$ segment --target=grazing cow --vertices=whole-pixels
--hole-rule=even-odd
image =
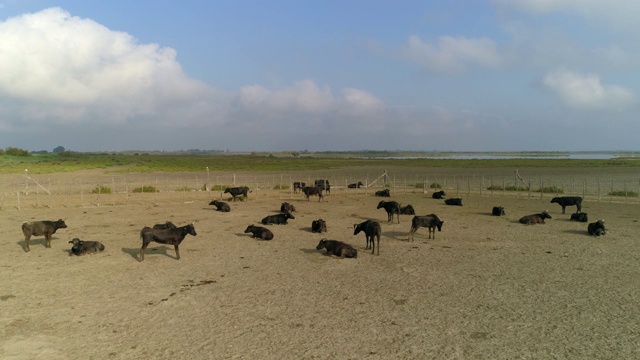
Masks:
[[[460,198],[448,198],[450,199],[446,199],[445,202],[446,205],[458,206],[462,206],[462,199]]]
[[[246,187],[234,187],[226,188],[224,192],[225,193],[230,193],[232,196],[233,201],[236,201],[237,196],[243,195],[245,199],[248,199],[248,193],[252,190],[249,190],[249,188],[245,186]]]
[[[432,196],[433,199],[444,199],[444,198],[446,195],[445,191],[441,190],[433,193]]]
[[[340,241],[334,240],[321,239],[319,243],[316,248],[317,250],[326,249],[326,253],[323,255],[329,256],[333,255],[338,256],[341,258],[357,258],[357,250],[351,246],[345,243]]]
[[[330,194],[330,187],[329,180],[315,180],[314,185],[319,188],[326,192],[324,193]]]
[[[167,229],[176,228],[176,226],[170,221],[166,221],[165,223],[155,224],[153,227],[154,230],[163,230]]]
[[[363,230],[366,238],[366,249],[372,248],[372,255],[376,249],[375,238],[377,237],[377,246],[378,250],[377,253],[379,256],[379,246],[381,234],[381,228],[380,224],[376,221],[372,220],[367,220],[358,224],[354,224],[354,235],[356,235]]]
[[[318,202],[319,201],[323,198],[322,189],[318,187],[304,187],[302,190],[306,197],[309,202],[309,197],[313,195],[317,195],[319,198]]]
[[[283,213],[287,213],[295,212],[296,210],[294,206],[295,205],[290,204],[287,202],[283,202],[281,205],[280,212]]]
[[[314,233],[318,233],[327,232],[327,230],[326,221],[322,219],[318,219],[312,221],[311,231]]]
[[[435,239],[435,229],[437,228],[439,232],[440,232],[444,222],[439,219],[435,214],[431,214],[424,216],[416,216],[412,219],[412,223],[409,234],[409,240],[413,241],[413,235],[419,228],[424,227],[428,228],[429,236],[430,240],[433,232],[433,239]]]
[[[602,220],[598,220],[594,223],[592,223],[588,224],[588,233],[593,236],[598,236],[607,234],[606,233],[606,231],[604,223],[604,219]]]
[[[523,217],[519,219],[519,222],[523,224],[543,224],[545,223],[545,219],[550,219],[552,218],[545,209],[542,213],[529,215]]]
[[[209,203],[209,205],[217,206],[216,207],[216,211],[225,212],[230,212],[231,209],[229,205],[225,202],[220,201],[216,200],[214,200]]]
[[[506,214],[504,208],[505,207],[499,206],[494,206],[492,210],[492,215],[495,216],[505,216]]]
[[[566,206],[571,206],[575,205],[577,207],[577,211],[575,212],[581,212],[582,197],[574,196],[575,197],[569,196],[565,196],[567,197],[555,197],[549,202],[554,203],[558,203],[562,208],[562,213],[565,214],[565,210]]]
[[[388,189],[383,189],[385,190],[380,190],[375,192],[375,196],[384,197],[390,197],[390,190]]]
[[[302,192],[302,190],[306,185],[306,183],[304,182],[294,182],[293,185],[293,190],[294,194],[300,192]]]
[[[180,260],[179,246],[186,236],[187,235],[197,236],[197,234],[193,224],[189,224],[184,226],[166,229],[154,229],[147,227],[145,227],[141,230],[140,235],[142,241],[142,245],[139,256],[139,261],[144,261],[144,253],[147,247],[152,241],[163,244],[170,244],[174,245],[176,256],[176,260]]]
[[[401,205],[400,210],[400,214],[405,215],[415,215],[415,211],[412,205],[411,206],[410,204],[403,207]]]
[[[31,222],[25,221],[22,225],[22,231],[25,237],[25,250],[26,252],[30,251],[29,242],[31,236],[45,236],[46,242],[46,247],[49,248],[51,247],[51,240],[52,236],[58,229],[63,228],[68,228],[63,219],[60,219],[56,221],[35,221]]]
[[[572,214],[571,215],[570,220],[573,221],[584,222],[588,222],[588,215],[587,213],[577,212]]]
[[[290,213],[282,213],[278,214],[272,215],[267,216],[261,220],[262,224],[266,225],[271,224],[276,224],[278,225],[283,224],[287,224],[287,220],[290,219],[295,219],[295,217]]]
[[[104,245],[99,242],[95,241],[84,241],[77,238],[75,238],[68,242],[73,244],[70,252],[79,256],[81,255],[98,253],[105,249]]]
[[[400,204],[398,202],[394,201],[380,201],[377,207],[377,209],[384,208],[386,211],[388,215],[388,222],[393,222],[393,214],[396,214],[398,222],[399,223],[400,208]]]
[[[272,240],[274,237],[273,233],[268,229],[263,227],[251,225],[249,225],[244,232],[245,233],[252,233],[253,238],[264,240]]]
[[[353,183],[348,185],[348,188],[360,188],[364,186],[365,185],[361,182],[357,182],[359,183]]]

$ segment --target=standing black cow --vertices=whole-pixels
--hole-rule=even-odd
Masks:
[[[323,190],[326,194],[330,194],[330,187],[329,180],[315,180],[314,185],[319,188]]]
[[[300,192],[302,192],[302,190],[306,185],[306,183],[304,182],[294,182],[293,185],[293,190],[294,194]]]
[[[462,206],[462,199],[460,198],[450,198],[445,200],[445,204],[448,205],[458,206]]]
[[[273,233],[268,229],[263,227],[251,225],[249,225],[244,232],[247,233],[252,233],[253,238],[264,240],[272,240],[274,237]]]
[[[214,200],[209,203],[209,205],[217,206],[216,207],[217,209],[215,210],[222,212],[230,212],[231,209],[229,205],[225,202]]]
[[[318,219],[312,221],[311,231],[314,233],[318,233],[327,232],[327,228],[326,221],[322,219]]]
[[[393,215],[396,214],[398,222],[399,223],[400,208],[400,204],[398,202],[394,201],[380,201],[377,207],[377,209],[384,208],[386,211],[388,215],[388,222],[393,222]]]
[[[319,202],[323,199],[322,189],[318,187],[304,187],[302,190],[306,197],[309,202],[309,197],[313,195],[317,195],[319,198]]]
[[[433,239],[435,239],[435,231],[436,227],[440,232],[443,225],[444,221],[442,221],[434,214],[423,216],[416,216],[412,219],[412,223],[409,234],[409,240],[413,241],[413,235],[420,227],[424,227],[428,228],[429,235],[429,239],[431,239],[431,235],[433,232]]]
[[[31,222],[25,221],[22,225],[22,231],[25,237],[25,250],[26,252],[30,251],[29,243],[31,236],[45,236],[46,243],[45,247],[50,248],[51,246],[51,240],[52,236],[58,229],[63,228],[68,228],[63,219],[60,219],[56,221],[35,221]]]
[[[581,212],[582,197],[574,196],[566,196],[564,197],[555,197],[549,202],[554,203],[558,203],[562,208],[562,213],[565,214],[565,210],[566,206],[571,206],[575,205],[577,208],[577,212]]]
[[[140,235],[142,242],[142,246],[139,255],[139,260],[144,262],[144,253],[147,247],[152,241],[163,244],[173,244],[176,252],[176,259],[180,260],[179,246],[186,236],[189,235],[196,236],[197,234],[193,224],[189,224],[181,227],[157,230],[149,227],[145,227],[141,230]]]
[[[380,190],[375,192],[375,196],[384,197],[390,197],[390,190],[388,189],[383,189],[385,190]]]
[[[323,255],[329,256],[333,255],[338,256],[341,258],[357,258],[357,250],[351,246],[345,243],[340,241],[334,240],[321,239],[316,248],[317,250],[326,249],[326,253]]]
[[[505,213],[504,207],[500,206],[494,206],[492,210],[492,215],[495,216],[503,216],[507,215]]]
[[[248,199],[248,193],[252,191],[247,187],[243,187],[234,187],[226,188],[224,192],[225,193],[230,193],[234,202],[238,196],[243,195],[245,199]]]
[[[579,212],[571,214],[570,220],[573,221],[584,222],[588,222],[588,214],[586,213]]]
[[[598,236],[607,234],[606,233],[606,228],[605,230],[604,220],[597,220],[596,222],[588,224],[588,233],[593,236]]]
[[[433,192],[432,197],[434,199],[444,199],[445,195],[446,197],[445,191],[440,190],[442,191]]]
[[[366,249],[372,248],[372,255],[374,252],[376,247],[375,240],[377,237],[377,249],[378,249],[377,253],[379,256],[379,251],[381,232],[381,228],[380,224],[376,221],[372,220],[367,220],[358,224],[354,224],[354,235],[357,235],[360,231],[364,232],[366,239]]]

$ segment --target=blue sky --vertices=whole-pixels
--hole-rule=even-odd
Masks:
[[[0,0],[0,146],[50,151],[58,145],[77,151],[221,149],[235,151],[361,150],[526,151],[640,150],[638,113],[640,84],[640,26],[635,18],[640,12],[639,0],[601,0],[299,1],[80,1]]]

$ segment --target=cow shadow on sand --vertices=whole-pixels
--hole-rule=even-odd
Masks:
[[[145,257],[151,255],[151,256],[160,254],[173,259],[176,259],[176,256],[173,254],[175,250],[166,246],[160,246],[150,247],[149,245],[145,251]],[[122,252],[126,253],[136,260],[140,262],[139,255],[140,251],[140,247],[136,248],[121,248]],[[172,255],[167,252],[168,248],[172,250]]]
[[[46,239],[43,237],[32,237],[29,241],[30,248],[33,248],[34,244],[36,246],[41,246],[46,249]],[[26,244],[24,240],[24,239],[20,240],[15,243],[19,246],[26,252],[25,246]],[[51,245],[53,248],[54,244],[54,240],[60,240],[59,239],[59,238],[55,236],[51,238]],[[55,242],[58,243],[57,241]]]

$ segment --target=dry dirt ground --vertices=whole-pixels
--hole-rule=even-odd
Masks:
[[[428,239],[426,229],[418,230],[413,243],[406,240],[412,216],[401,216],[400,223],[387,223],[385,210],[375,208],[381,199],[373,196],[329,196],[322,202],[297,196],[289,200],[297,209],[288,225],[268,225],[276,237],[271,241],[256,241],[243,229],[278,211],[282,199],[261,193],[244,202],[231,203],[231,213],[216,212],[206,201],[174,204],[52,208],[42,207],[0,212],[0,359],[489,359],[632,359],[640,355],[640,204],[585,201],[583,208],[591,220],[605,218],[609,232],[598,239],[587,235],[587,224],[568,221],[572,207],[563,215],[559,206],[544,199],[462,196],[464,207],[447,206],[427,194],[404,194],[390,199],[414,206],[418,214],[436,213],[445,223],[434,239]],[[180,246],[182,259],[176,261],[173,247],[152,243],[147,250],[144,262],[138,262],[140,228],[168,220],[182,226],[194,220],[198,236],[188,236]],[[359,252],[358,259],[340,259],[324,256],[315,248],[321,236],[309,230],[315,218],[326,219],[329,231],[322,236],[351,243]],[[23,252],[22,221],[53,220],[64,217],[69,227],[55,233],[51,248],[45,248],[42,236],[32,239],[30,253]],[[383,235],[379,257],[365,250],[365,235],[353,236],[353,224],[372,218],[381,222]],[[107,247],[103,253],[78,257],[69,254],[69,240],[75,237],[102,242]],[[519,217],[547,209],[554,218],[543,225],[520,225]],[[489,216],[494,204],[506,207],[506,217]]]

